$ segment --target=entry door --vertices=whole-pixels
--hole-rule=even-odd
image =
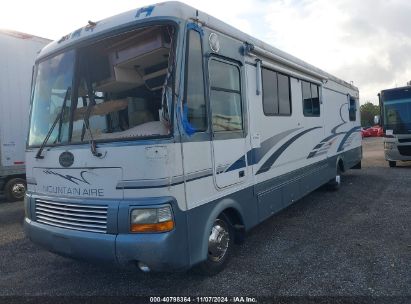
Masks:
[[[215,181],[217,188],[223,188],[243,182],[247,179],[248,174],[248,170],[246,154],[246,148],[243,99],[241,79],[241,66],[234,61],[227,60],[215,57],[211,57],[208,64],[210,91],[209,93],[210,99],[212,134],[213,158],[213,168]]]

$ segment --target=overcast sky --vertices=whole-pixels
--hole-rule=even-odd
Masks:
[[[264,0],[233,1],[213,0],[181,0],[184,2],[208,13],[266,42],[316,66],[359,87],[360,91],[360,99],[362,103],[368,101],[377,102],[377,93],[382,89],[405,85],[411,78],[411,1],[405,0]],[[88,20],[96,21],[122,12],[150,4],[157,1],[135,0],[81,0],[60,1],[52,0],[12,0],[1,3],[0,14],[0,28],[20,31],[54,40],[86,24]]]

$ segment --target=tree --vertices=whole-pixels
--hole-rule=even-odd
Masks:
[[[380,109],[379,105],[375,105],[369,101],[364,104],[360,106],[361,120],[361,125],[364,126],[369,126],[374,125],[374,116],[380,114]]]

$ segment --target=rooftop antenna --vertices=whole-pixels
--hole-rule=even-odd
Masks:
[[[195,16],[194,21],[199,23],[199,12],[197,9],[196,12]]]

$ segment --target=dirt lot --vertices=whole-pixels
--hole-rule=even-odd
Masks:
[[[364,141],[363,170],[351,170],[343,176],[343,184],[339,192],[329,192],[319,189],[262,224],[249,233],[245,243],[235,248],[235,252],[226,270],[211,278],[204,278],[192,272],[168,274],[143,274],[134,269],[121,269],[75,261],[58,256],[43,250],[26,239],[22,231],[22,223],[24,214],[22,202],[14,203],[0,202],[0,295],[180,295],[286,296],[411,296],[411,164],[399,164],[399,168],[389,168],[383,157],[381,139],[370,138]]]

